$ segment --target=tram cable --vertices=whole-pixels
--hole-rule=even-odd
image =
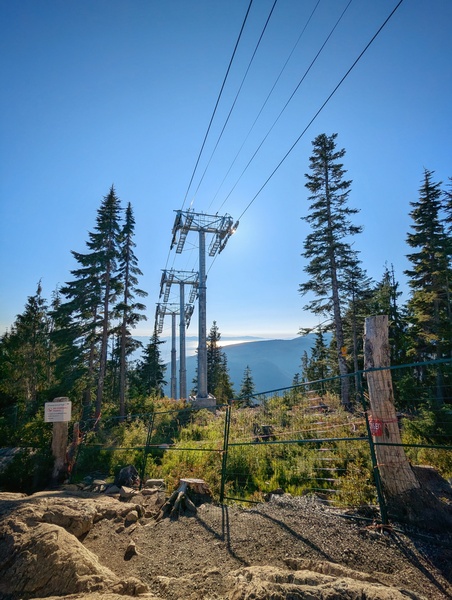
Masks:
[[[234,185],[220,206],[219,210],[221,209],[234,190],[241,179],[251,164],[261,148],[293,98],[301,85],[314,65],[345,14],[353,0],[349,0],[348,3],[323,43],[312,61],[283,107],[275,120],[244,168]]]
[[[250,0],[247,11],[240,30],[239,35],[234,48],[223,82],[219,93],[216,102],[201,148],[197,158],[195,166],[183,201],[182,208],[184,207],[197,169],[208,136],[225,86],[233,61],[242,35],[252,4],[253,0]]]
[[[225,130],[235,106],[254,59],[263,37],[278,0],[274,0],[272,7],[260,35],[241,82],[228,114],[226,118],[217,140],[197,187],[190,205],[191,206],[204,179],[206,173],[208,169]]]
[[[371,45],[375,40],[403,2],[403,0],[400,0],[376,32],[336,86],[314,115],[301,133],[280,161],[248,204],[237,220],[241,220],[243,216],[254,202],[288,157],[299,142],[306,132],[322,111],[334,95],[363,56]]]

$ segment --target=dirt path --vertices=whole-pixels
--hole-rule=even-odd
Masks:
[[[22,500],[2,502],[2,541],[10,545],[6,557],[0,552],[0,581],[12,573],[12,556],[20,554],[20,543],[14,530],[25,529],[33,536],[34,527],[51,522],[53,527],[64,527],[80,545],[79,552],[89,551],[100,562],[96,585],[74,588],[71,597],[112,599],[113,583],[103,586],[98,581],[103,577],[123,581],[133,578],[143,584],[142,589],[122,586],[121,593],[144,593],[144,597],[169,600],[184,599],[238,599],[337,598],[383,599],[422,598],[441,600],[452,596],[452,533],[423,536],[418,531],[408,535],[395,531],[384,533],[349,514],[325,507],[316,497],[273,496],[270,502],[246,509],[236,506],[202,505],[194,516],[182,516],[177,520],[164,519],[157,524],[152,515],[153,507],[149,499],[136,496],[127,504],[116,499],[83,494],[54,496],[42,494]],[[13,591],[8,596],[0,583],[0,597],[13,600],[44,597],[42,590],[28,593]],[[49,568],[51,557],[41,568]]]

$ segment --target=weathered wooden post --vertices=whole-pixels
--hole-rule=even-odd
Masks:
[[[425,477],[421,478],[423,470],[419,467],[411,467],[403,448],[394,405],[394,400],[390,368],[390,358],[388,336],[388,316],[374,316],[366,319],[364,344],[365,366],[368,385],[370,401],[370,422],[379,471],[389,516],[397,520],[410,523],[432,531],[443,531],[452,529],[452,507],[430,488]],[[436,481],[443,479],[435,471]]]
[[[56,485],[59,480],[61,472],[65,469],[67,448],[68,446],[68,423],[71,417],[71,403],[67,397],[57,397],[51,402],[45,404],[45,422],[53,422],[52,442],[51,446],[54,463],[51,479],[52,485]]]
[[[403,493],[420,487],[402,446],[398,445],[382,445],[378,443],[391,444],[401,444],[401,437],[395,408],[390,365],[390,353],[388,337],[388,318],[385,314],[366,318],[364,342],[365,370],[377,369],[366,373],[370,402],[370,409],[369,422],[375,444],[375,451],[384,492],[390,497],[395,497]]]

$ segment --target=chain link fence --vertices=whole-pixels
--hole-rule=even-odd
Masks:
[[[357,508],[366,513],[378,510],[385,520],[385,493],[382,476],[388,486],[388,477],[395,477],[394,485],[400,484],[404,471],[399,469],[393,457],[401,458],[400,449],[411,465],[431,468],[442,483],[452,479],[452,360],[447,360],[360,372],[349,375],[351,406],[341,405],[341,378],[330,378],[235,399],[225,406],[217,406],[215,410],[201,410],[188,406],[178,409],[131,416],[126,419],[105,418],[85,424],[84,438],[72,440],[74,465],[70,475],[73,482],[88,476],[113,480],[122,467],[132,463],[137,469],[143,482],[148,478],[164,478],[169,489],[175,486],[180,478],[193,477],[205,480],[216,498],[222,501],[262,502],[271,493],[299,495],[314,493],[331,506]],[[393,389],[393,413],[387,418],[376,418],[370,402],[368,381],[371,373],[373,377],[390,378]],[[394,444],[392,434],[396,431],[399,437]],[[15,419],[13,410],[7,419]]]

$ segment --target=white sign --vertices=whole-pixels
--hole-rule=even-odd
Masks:
[[[71,409],[72,405],[71,401],[65,401],[63,402],[49,402],[45,403],[45,422],[69,422],[71,419]]]

